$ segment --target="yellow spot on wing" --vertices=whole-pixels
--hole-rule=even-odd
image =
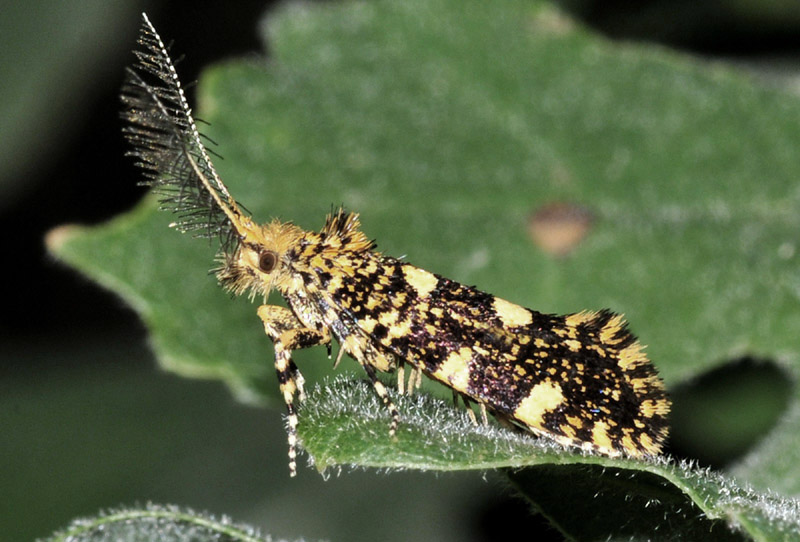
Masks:
[[[367,333],[369,334],[373,333],[375,326],[379,323],[371,317],[365,317],[359,321],[359,326]]]
[[[498,316],[505,325],[512,327],[524,326],[532,323],[532,315],[530,311],[520,306],[499,298],[494,298],[493,307]]]
[[[392,339],[407,336],[410,332],[410,321],[406,320],[399,320],[400,314],[394,310],[390,312],[385,312],[380,315],[378,321],[388,329],[387,338]]]
[[[611,450],[613,446],[612,442],[607,433],[608,425],[604,422],[597,422],[592,429],[592,440],[596,446],[602,449]]]
[[[604,326],[600,333],[600,339],[602,343],[611,344],[617,344],[622,339],[618,335],[624,325],[624,320],[622,315],[614,315]]]
[[[419,297],[422,298],[427,297],[436,286],[438,280],[436,276],[429,272],[410,265],[404,265],[402,268],[403,273],[408,284],[413,287]]]
[[[634,392],[638,395],[646,394],[647,392],[654,384],[651,376],[647,376],[649,377],[630,379],[629,384],[634,390]]]
[[[379,315],[379,322],[388,328],[392,328],[396,323],[398,319],[398,313],[395,311],[390,311],[388,312],[384,312]]]
[[[640,413],[646,418],[650,418],[656,415],[665,415],[668,411],[669,407],[669,403],[664,400],[656,401],[658,400],[649,399],[642,402],[639,409]]]
[[[514,413],[514,417],[527,424],[533,426],[541,427],[543,415],[559,406],[564,400],[563,394],[559,384],[549,381],[545,381],[538,384],[531,389],[527,397],[521,401]]]
[[[624,370],[631,369],[646,362],[646,358],[641,350],[641,346],[637,342],[625,348],[619,352],[619,356],[618,365]]]
[[[573,439],[575,438],[577,433],[576,432],[575,428],[567,424],[562,424],[560,427],[561,430],[568,438]]]
[[[449,382],[453,389],[460,391],[466,391],[468,386],[469,378],[469,362],[472,357],[472,350],[467,347],[463,347],[456,351],[450,353],[446,360],[433,374],[434,377],[444,382]]]
[[[623,448],[634,455],[638,455],[638,451],[630,435],[631,434],[627,434],[621,439],[621,444]]]
[[[639,441],[642,447],[649,453],[657,453],[659,450],[659,446],[656,445],[648,434],[643,433],[639,435]]]
[[[569,327],[576,327],[581,324],[585,323],[592,320],[596,315],[596,313],[589,311],[582,311],[582,312],[571,314],[566,316],[565,320],[565,324]]]
[[[581,429],[583,426],[583,422],[579,417],[573,416],[566,416],[566,419],[569,424],[573,427],[577,429]]]

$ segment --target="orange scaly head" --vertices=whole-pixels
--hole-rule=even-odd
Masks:
[[[296,277],[292,275],[291,254],[289,249],[296,245],[305,232],[293,224],[275,220],[267,224],[261,225],[255,224],[248,218],[242,218],[236,222],[236,227],[241,236],[238,246],[234,253],[224,261],[224,265],[217,272],[217,278],[226,289],[238,295],[250,290],[252,296],[261,295],[266,298],[272,289],[277,289],[283,292],[292,288]]]

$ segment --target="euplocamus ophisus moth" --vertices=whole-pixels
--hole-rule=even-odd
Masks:
[[[376,373],[398,371],[402,391],[404,365],[412,367],[411,383],[422,373],[447,386],[468,405],[473,402],[503,421],[566,445],[611,456],[624,455],[638,457],[659,452],[668,432],[666,417],[670,406],[663,384],[621,316],[605,310],[564,315],[541,314],[379,253],[361,230],[357,215],[341,209],[331,212],[320,232],[309,232],[287,222],[256,223],[238,205],[216,173],[191,112],[168,51],[145,15],[135,65],[127,70],[122,92],[124,133],[149,186],[160,196],[161,208],[177,213],[176,229],[221,239],[216,275],[223,287],[236,294],[267,295],[277,289],[289,308],[263,304],[257,311],[274,346],[276,372],[287,408],[290,472],[296,474],[297,417],[294,397],[303,398],[303,377],[290,356],[293,350],[338,342],[340,349],[361,364],[391,417],[390,434],[394,434],[401,417]]]

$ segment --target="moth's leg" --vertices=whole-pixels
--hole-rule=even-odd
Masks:
[[[405,392],[405,385],[404,370],[405,364],[400,362],[397,372],[397,379],[398,393],[402,396]]]
[[[474,426],[478,426],[478,422],[475,413],[473,409],[472,402],[466,395],[462,395],[455,391],[453,391],[453,400],[456,407],[458,406],[458,400],[459,396],[460,396],[466,408],[467,414],[471,421]]]
[[[389,433],[390,437],[394,437],[398,426],[400,417],[399,412],[394,404],[389,397],[386,389],[382,382],[378,380],[374,367],[368,364],[362,364],[375,390],[382,402],[389,412],[391,416],[391,419]]]
[[[312,346],[330,344],[330,335],[326,329],[320,331],[304,327],[289,309],[278,306],[262,305],[257,311],[264,324],[265,332],[273,341],[275,356],[275,367],[280,387],[287,409],[289,456],[290,477],[296,475],[297,416],[294,404],[294,396],[298,392],[302,401],[305,395],[303,388],[304,380],[296,365],[291,358],[291,351]]]
[[[414,386],[409,386],[409,394],[412,394],[414,389],[418,389],[421,388],[422,380],[422,370],[416,366],[412,372],[411,377],[414,377]]]
[[[421,371],[412,365],[408,365],[411,367],[406,388],[405,369],[406,363],[400,362],[398,365],[397,373],[398,387],[398,393],[401,395],[406,394],[410,396],[413,394],[415,383]]]
[[[266,333],[274,342],[281,338],[282,334],[290,332],[294,335],[291,339],[297,346],[287,347],[289,337],[284,337],[282,342],[287,350],[291,350],[323,344],[330,348],[330,339],[328,333],[305,328],[289,309],[278,306],[265,305],[258,308],[258,313],[264,324]],[[305,399],[304,384],[304,379],[293,360],[289,357],[285,371],[288,375],[287,382],[292,382],[296,389],[301,401]],[[319,336],[323,337],[323,340],[319,340]],[[308,338],[302,335],[311,335]]]
[[[479,405],[482,421],[483,425],[486,426],[488,425],[488,420],[487,409],[485,403],[481,402]]]
[[[337,356],[333,364],[333,369],[335,370],[338,366],[345,352],[344,348],[340,347],[342,346],[340,345],[337,355]]]
[[[399,386],[399,390],[401,394],[405,392],[409,396],[413,395],[415,387],[419,387],[421,383],[421,378],[422,370],[412,365],[411,366],[411,370],[408,379],[407,384],[407,388],[405,388],[401,385]]]

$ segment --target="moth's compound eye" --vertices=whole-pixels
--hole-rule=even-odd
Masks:
[[[262,272],[266,273],[270,273],[275,267],[277,263],[277,254],[272,251],[263,251],[259,256],[259,268]]]

